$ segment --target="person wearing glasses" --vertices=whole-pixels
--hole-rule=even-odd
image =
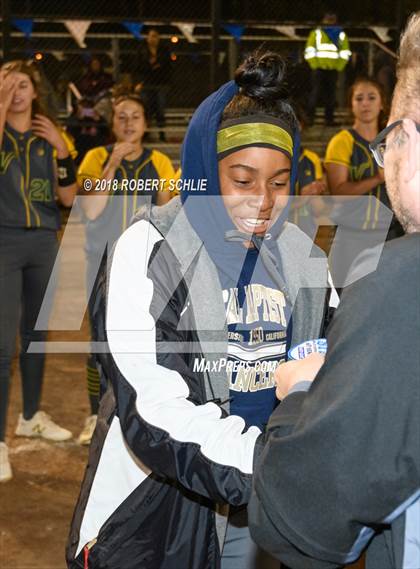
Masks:
[[[361,78],[356,81],[350,89],[349,98],[354,119],[352,128],[342,130],[333,137],[327,147],[325,164],[331,195],[348,197],[336,212],[339,216],[338,224],[344,228],[335,238],[332,255],[332,269],[336,284],[342,287],[346,282],[347,274],[354,259],[363,251],[383,241],[383,231],[388,240],[403,235],[403,230],[394,215],[391,222],[381,208],[381,203],[390,209],[390,203],[385,187],[383,169],[377,165],[369,150],[369,144],[376,136],[385,123],[388,112],[386,99],[381,85],[371,78]]]
[[[410,19],[401,40],[398,77],[391,110],[390,124],[370,144],[379,167],[383,167],[387,190],[394,211],[406,233],[404,237],[386,243],[377,270],[344,290],[339,307],[327,332],[328,350],[326,357],[314,353],[306,359],[284,364],[276,371],[277,393],[282,402],[270,418],[259,458],[255,459],[254,484],[248,511],[252,538],[264,549],[295,569],[332,569],[352,563],[366,550],[366,569],[416,569],[420,567],[420,412],[420,364],[418,346],[420,335],[420,121],[418,65],[420,58],[420,11]]]

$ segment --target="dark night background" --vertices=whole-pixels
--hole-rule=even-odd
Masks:
[[[343,1],[279,0],[0,0],[1,13],[9,5],[10,39],[7,43],[9,50],[8,58],[30,58],[40,51],[43,55],[42,66],[47,76],[55,87],[78,79],[90,57],[98,55],[106,68],[118,80],[122,74],[132,72],[135,51],[139,44],[122,25],[126,21],[157,25],[162,38],[173,54],[171,89],[168,95],[168,105],[174,107],[194,107],[217,85],[229,79],[236,64],[248,53],[265,42],[266,48],[280,51],[297,70],[297,89],[307,84],[309,67],[302,61],[304,44],[310,28],[319,23],[325,10],[332,10],[337,13],[338,23],[344,27],[350,39],[352,52],[357,53],[357,69],[346,71],[346,80],[342,92],[360,70],[374,73],[389,55],[378,46],[379,38],[368,26],[385,26],[388,30],[388,38],[383,45],[395,53],[398,46],[399,33],[410,13],[420,8],[420,0],[349,0]],[[85,48],[80,48],[64,27],[64,19],[91,20]],[[29,39],[18,33],[12,22],[14,18],[34,19],[33,35]],[[221,38],[216,48],[211,42],[212,14],[216,1],[220,4],[219,22]],[[190,22],[195,25],[194,34],[200,36],[198,43],[189,43],[173,22]],[[244,24],[245,28],[241,41],[232,46],[231,38],[223,27],[224,23]],[[274,25],[293,25],[299,40],[290,40],[275,30]],[[118,57],[113,53],[112,38],[118,38]],[[176,46],[169,41],[174,34],[178,38]],[[213,74],[211,61],[218,61]],[[57,53],[64,54],[57,60]]]
[[[404,18],[405,14],[420,8],[419,0],[359,0],[328,2],[315,2],[308,0],[295,0],[291,4],[290,0],[229,0],[221,2],[221,16],[223,20],[250,21],[302,22],[309,23],[317,21],[325,8],[336,10],[341,22],[346,25],[375,24],[396,25],[400,17]],[[167,20],[178,18],[194,20],[209,20],[211,12],[211,0],[121,0],[117,1],[103,0],[92,0],[81,2],[77,0],[10,0],[10,8],[14,15],[48,17],[55,16],[89,18],[121,18]]]

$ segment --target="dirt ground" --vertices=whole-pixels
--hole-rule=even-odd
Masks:
[[[18,415],[22,410],[20,377],[16,360],[14,364],[8,420],[7,440],[14,476],[11,481],[0,485],[0,569],[65,569],[64,548],[75,502],[77,498],[87,458],[87,448],[80,447],[75,441],[89,412],[86,384],[85,354],[51,354],[47,355],[42,404],[42,408],[60,425],[71,430],[75,438],[66,443],[52,443],[39,439],[31,439],[14,436]],[[58,323],[65,307],[67,315],[83,314],[79,308],[85,304],[84,276],[83,230],[79,223],[72,223],[69,234],[67,254],[61,261],[60,282],[56,296],[57,308],[53,311],[54,329],[62,328]],[[88,325],[85,317],[79,330],[50,332],[49,341],[77,341],[88,340]]]
[[[21,410],[20,381],[18,367],[15,361],[9,410],[7,441],[9,445],[14,478],[9,482],[0,485],[0,569],[65,569],[64,550],[74,505],[77,498],[87,456],[87,449],[79,446],[74,439],[65,443],[51,443],[38,439],[19,438],[14,436],[18,414]],[[60,425],[71,430],[76,438],[89,411],[85,375],[85,354],[49,354],[47,358],[42,407]],[[59,321],[62,313],[74,315],[76,321],[84,302],[83,230],[77,222],[68,225],[72,229],[66,241],[68,248],[61,265],[61,274],[65,287],[58,287],[57,302],[59,309],[52,318],[56,330],[60,328],[66,330],[66,325]],[[85,341],[89,338],[86,317],[80,330],[51,332],[49,337],[50,341]]]
[[[12,398],[9,413],[8,439],[14,477],[10,482],[0,485],[0,568],[5,569],[60,569],[65,567],[64,556],[64,547],[74,504],[77,498],[88,450],[81,447],[73,440],[67,443],[50,443],[41,439],[18,438],[13,436],[18,413],[21,409],[19,375],[16,371],[13,378]],[[74,435],[78,434],[88,413],[87,397],[84,387],[84,356],[53,355],[48,358],[44,388],[43,407],[60,425],[71,430]]]

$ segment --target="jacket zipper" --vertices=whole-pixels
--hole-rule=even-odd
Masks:
[[[96,543],[97,542],[97,538],[95,538],[89,542],[84,548],[84,569],[89,569],[89,565],[88,561],[89,555],[91,549]]]

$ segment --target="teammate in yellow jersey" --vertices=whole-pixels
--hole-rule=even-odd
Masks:
[[[332,195],[343,196],[369,196],[371,199],[355,199],[345,205],[345,214],[339,220],[344,229],[335,239],[332,251],[332,270],[337,286],[342,286],[352,261],[366,248],[375,243],[375,232],[386,231],[389,221],[381,215],[380,201],[390,209],[390,204],[385,188],[383,170],[378,167],[369,150],[369,144],[376,136],[383,125],[387,114],[387,104],[381,87],[374,79],[364,78],[356,81],[350,91],[351,108],[354,118],[353,127],[341,131],[332,138],[327,147],[325,162],[329,187]],[[397,237],[403,233],[398,221],[394,218],[388,233],[388,240]],[[347,249],[344,242],[347,238]]]
[[[156,150],[144,148],[142,140],[147,126],[145,108],[142,99],[137,95],[129,94],[118,97],[114,103],[112,125],[116,142],[108,146],[97,147],[88,152],[79,167],[78,176],[79,187],[84,196],[90,196],[81,200],[81,205],[86,218],[87,288],[89,295],[97,276],[100,264],[107,252],[109,253],[113,244],[129,225],[132,217],[139,207],[148,204],[164,205],[171,197],[169,186],[175,175],[171,161],[166,155]],[[84,428],[79,437],[79,444],[89,444],[95,427],[99,401],[99,377],[93,355],[88,358],[87,371],[88,390],[91,408],[91,414],[86,420]]]
[[[327,213],[327,206],[321,196],[327,194],[328,192],[321,160],[317,153],[305,148],[301,144],[299,158],[297,178],[295,188],[295,195],[300,197],[292,204],[289,220],[294,223],[311,238],[315,239],[317,232],[318,223],[328,225]],[[301,133],[302,133],[308,120],[303,110],[298,105],[295,110],[298,118]]]
[[[66,206],[71,206],[77,190],[75,170],[71,154],[75,149],[66,135],[47,114],[42,103],[39,73],[33,64],[15,60],[3,65],[0,71],[0,319],[0,482],[9,480],[12,475],[5,438],[11,363],[14,355],[16,335],[20,324],[20,367],[23,389],[23,413],[19,418],[16,434],[20,436],[44,438],[60,442],[72,437],[71,432],[56,425],[44,412],[39,410],[41,395],[45,357],[43,353],[27,353],[30,343],[46,341],[46,332],[35,329],[58,249],[57,232],[60,226],[60,216],[56,197]],[[43,322],[49,315],[43,313]]]

